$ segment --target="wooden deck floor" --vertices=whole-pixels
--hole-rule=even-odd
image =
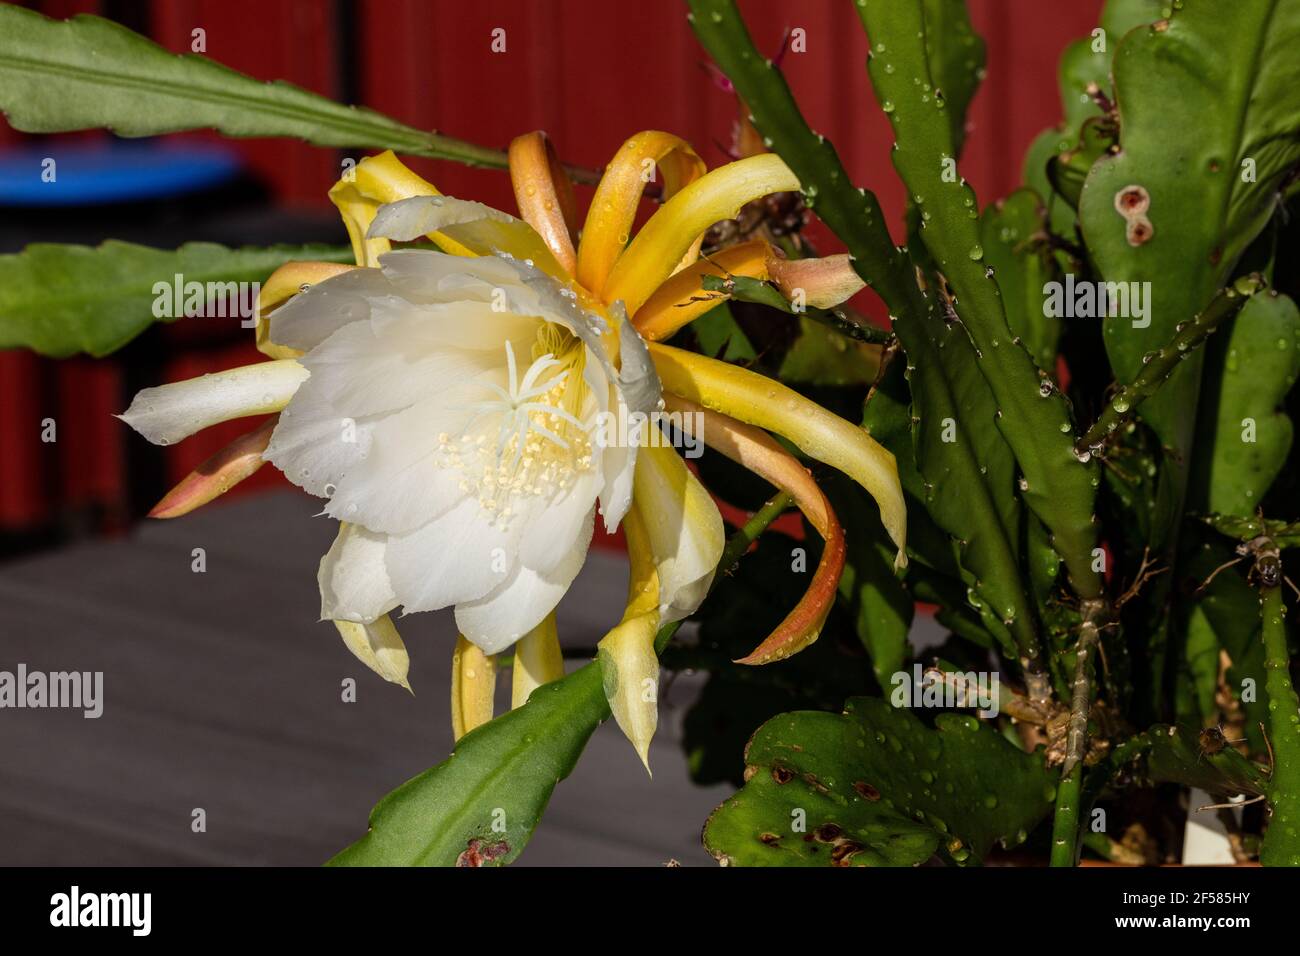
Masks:
[[[104,671],[104,714],[97,720],[61,710],[0,710],[0,865],[317,865],[363,833],[369,809],[382,794],[446,756],[450,748],[447,674],[454,633],[449,612],[416,615],[398,622],[411,654],[414,697],[374,676],[350,656],[329,624],[317,623],[316,566],[333,538],[334,521],[311,517],[314,502],[294,493],[277,493],[216,505],[178,521],[147,523],[126,539],[93,543],[0,567],[0,669]],[[672,858],[686,865],[711,863],[699,844],[700,827],[728,789],[692,786],[676,739],[682,706],[699,686],[683,676],[661,706],[661,730],[652,748],[653,781],[611,722],[599,728],[573,775],[561,784],[520,865],[659,865]],[[591,647],[622,611],[627,571],[618,556],[594,552],[558,615],[565,644]],[[343,677],[357,678],[358,701],[344,704],[339,690]],[[207,833],[191,832],[191,813],[206,810]],[[206,551],[206,573],[191,571],[193,548]]]

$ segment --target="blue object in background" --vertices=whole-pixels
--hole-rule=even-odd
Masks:
[[[108,140],[94,143],[76,144],[50,142],[0,150],[0,207],[79,207],[177,197],[218,187],[237,177],[242,167],[242,158],[233,149],[215,144]]]

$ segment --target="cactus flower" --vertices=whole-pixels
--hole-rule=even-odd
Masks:
[[[279,412],[268,441],[265,426],[209,461],[155,509],[161,517],[184,514],[250,473],[250,448],[324,503],[324,513],[340,522],[340,533],[319,567],[322,617],[336,622],[350,650],[385,678],[405,685],[407,657],[388,614],[454,607],[459,632],[452,706],[458,736],[491,717],[492,656],[516,644],[515,706],[537,685],[562,675],[553,612],[584,562],[597,514],[609,531],[625,524],[634,572],[627,613],[599,646],[612,710],[644,761],[655,722],[654,695],[641,690],[658,677],[652,639],[659,626],[693,613],[707,591],[723,545],[722,517],[677,453],[646,436],[598,427],[603,418],[626,423],[668,406],[708,409],[723,451],[734,455],[738,440],[760,475],[803,491],[797,499],[834,547],[798,612],[746,662],[778,660],[815,639],[839,580],[843,542],[833,515],[806,472],[758,429],[769,429],[852,475],[875,496],[903,561],[903,499],[892,457],[861,430],[773,381],[711,359],[652,344],[701,314],[701,277],[720,268],[769,280],[774,256],[765,243],[744,243],[702,261],[698,252],[705,230],[760,196],[799,188],[782,159],[764,153],[709,171],[686,143],[668,134],[647,131],[629,139],[607,168],[578,239],[571,189],[543,133],[519,137],[510,148],[511,175],[522,220],[483,205],[442,195],[387,153],[364,160],[331,191],[353,243],[357,268],[298,262],[281,268],[263,289],[257,341],[270,362],[141,391],[122,418],[152,441],[172,442],[231,417]],[[650,166],[662,172],[664,204],[636,235],[629,237]],[[819,270],[833,287],[844,269],[830,263]],[[437,247],[393,247],[425,238]]]

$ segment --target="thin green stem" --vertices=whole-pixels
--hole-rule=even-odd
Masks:
[[[886,344],[893,340],[893,333],[886,329],[855,321],[839,308],[830,310],[813,308],[796,310],[775,286],[762,280],[744,276],[726,276],[704,275],[702,279],[702,288],[707,291],[727,292],[733,300],[764,305],[792,315],[803,315],[853,340],[873,344]]]
[[[1057,791],[1050,860],[1052,867],[1073,867],[1077,862],[1079,850],[1079,824],[1082,811],[1082,780],[1088,740],[1088,720],[1092,703],[1091,654],[1100,641],[1100,630],[1109,606],[1107,601],[1099,600],[1084,601],[1081,631],[1074,650],[1076,660],[1066,745],[1066,754]]]
[[[1113,433],[1134,415],[1139,405],[1154,394],[1171,375],[1180,362],[1194,354],[1196,349],[1219,327],[1238,313],[1247,300],[1264,285],[1263,276],[1255,273],[1222,290],[1197,317],[1179,326],[1173,339],[1161,349],[1145,357],[1143,368],[1132,382],[1121,387],[1112,397],[1093,426],[1075,444],[1076,455],[1084,456],[1098,452]]]
[[[1282,588],[1282,566],[1276,550],[1262,556],[1255,571],[1272,584],[1260,588],[1262,635],[1265,653],[1265,686],[1268,696],[1268,719],[1269,741],[1273,765],[1267,788],[1271,814],[1261,851],[1261,862],[1265,865],[1300,866],[1300,702],[1290,677],[1290,663]]]

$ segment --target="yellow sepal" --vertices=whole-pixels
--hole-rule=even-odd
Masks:
[[[625,517],[623,524],[627,541],[630,569],[628,600],[622,620],[598,643],[598,660],[601,668],[605,693],[616,721],[649,772],[648,749],[657,725],[657,694],[659,665],[653,642],[659,625],[659,582],[644,520],[635,506]]]
[[[492,719],[494,711],[494,698],[496,683],[496,663],[494,657],[486,654],[463,636],[458,635],[456,647],[453,654],[451,684],[451,708],[454,739],[458,741],[466,734]]]
[[[724,276],[728,274],[744,276],[764,280],[768,278],[767,264],[771,248],[766,241],[756,240],[728,247],[679,271],[660,286],[636,313],[633,324],[647,341],[666,340],[677,331],[730,297],[726,292],[705,290],[701,281],[705,275]]]
[[[516,643],[512,675],[512,709],[522,706],[536,688],[564,676],[564,664],[556,624],[555,614],[553,610],[540,624]]]
[[[769,194],[800,189],[799,181],[780,157],[774,154],[765,154],[737,161],[718,168],[686,186],[652,216],[613,267],[603,291],[605,301],[623,300],[629,314],[635,314],[651,295],[677,268],[680,261],[701,234],[718,221],[734,218],[745,203]]]
[[[648,346],[665,392],[673,392],[697,404],[782,435],[808,455],[841,470],[860,484],[877,501],[884,526],[897,548],[895,568],[906,566],[906,509],[894,455],[870,437],[868,432],[813,402],[778,381],[740,367],[653,342]]]
[[[364,159],[346,173],[329,191],[329,197],[339,210],[350,237],[358,266],[375,266],[379,257],[391,249],[391,241],[381,238],[367,239],[366,234],[380,206],[416,196],[442,195],[436,188],[407,167],[390,150]],[[442,251],[455,255],[467,256],[475,254],[461,244],[438,233],[433,233],[428,236]]]
[[[578,250],[577,280],[594,295],[600,297],[611,270],[627,245],[640,199],[649,181],[648,175],[657,167],[663,178],[663,199],[669,199],[687,185],[703,176],[707,167],[687,142],[669,133],[651,130],[636,134],[627,140],[608,164],[591,202]]]
[[[409,669],[409,655],[389,615],[385,614],[369,624],[338,620],[333,622],[348,649],[363,663],[386,680],[411,690],[407,677]]]

